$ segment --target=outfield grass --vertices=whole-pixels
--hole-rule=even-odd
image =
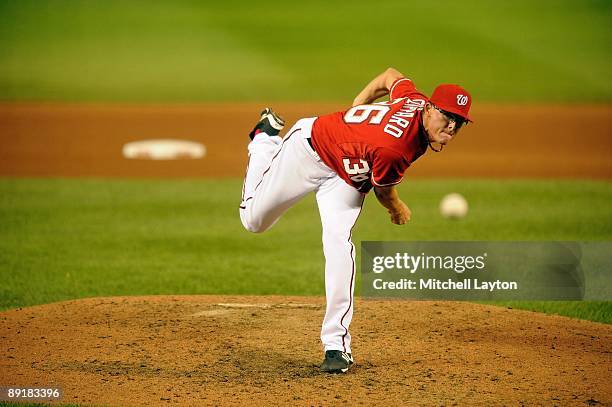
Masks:
[[[262,235],[251,234],[243,230],[238,217],[238,204],[241,187],[241,180],[107,180],[85,179],[0,179],[0,305],[1,309],[93,296],[164,294],[250,294],[323,295],[323,257],[320,245],[320,224],[313,197],[309,197],[288,212],[274,228]],[[612,183],[597,181],[407,180],[400,187],[400,192],[413,211],[413,220],[403,228],[392,224],[373,196],[369,197],[354,233],[355,243],[364,240],[610,240],[612,236]],[[539,303],[528,307],[612,323],[610,303],[591,304],[583,303]],[[462,192],[470,203],[472,212],[460,222],[447,221],[437,214],[438,200],[449,191]]]
[[[118,0],[0,0],[0,100],[109,101],[213,101],[280,100],[349,101],[371,77],[391,65],[410,75],[427,94],[439,82],[459,82],[472,91],[475,101],[536,102],[612,102],[612,55],[610,51],[612,7],[611,1],[527,0],[492,2],[487,0],[414,2],[396,0],[375,3],[359,0],[344,4],[325,1],[292,2],[278,1],[256,3],[239,0],[217,2]]]

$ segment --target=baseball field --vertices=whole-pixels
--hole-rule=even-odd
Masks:
[[[439,82],[460,83],[473,93],[473,121],[440,155],[430,151],[410,168],[398,190],[414,214],[409,224],[397,227],[371,195],[352,234],[360,258],[360,241],[612,241],[612,107],[610,3],[600,1],[484,2],[351,2],[350,6],[317,1],[300,4],[227,1],[214,4],[194,2],[46,1],[0,2],[0,387],[61,388],[64,405],[612,405],[612,306],[609,301],[524,301],[485,303],[442,301],[374,300],[362,297],[358,273],[352,333],[356,364],[346,375],[327,375],[317,369],[323,355],[318,335],[325,308],[321,228],[313,195],[291,209],[271,231],[256,236],[243,230],[238,214],[249,133],[262,107],[271,105],[289,121],[345,109],[370,79],[391,65],[411,78],[428,95]],[[163,161],[123,158],[122,148],[129,141],[170,138],[196,141],[207,147],[204,158]],[[444,219],[437,208],[441,198],[450,192],[461,192],[470,204],[468,216],[459,220]]]

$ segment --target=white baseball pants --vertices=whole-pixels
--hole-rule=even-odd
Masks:
[[[322,237],[325,260],[326,311],[321,332],[321,339],[325,350],[339,350],[351,353],[351,339],[349,328],[353,313],[353,296],[356,273],[355,248],[351,240],[351,233],[360,213],[365,196],[342,180],[336,173],[323,163],[308,143],[315,118],[300,119],[287,133],[284,139],[278,136],[271,137],[264,133],[257,134],[248,146],[249,161],[243,187],[242,201],[240,207],[240,216],[242,223],[247,230],[256,233],[264,232],[275,224],[285,211],[310,192],[315,192],[322,225]]]

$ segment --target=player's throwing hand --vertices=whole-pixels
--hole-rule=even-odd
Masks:
[[[397,208],[392,210],[388,210],[391,216],[391,222],[398,225],[403,225],[411,219],[411,211],[408,207],[404,202],[400,200]]]

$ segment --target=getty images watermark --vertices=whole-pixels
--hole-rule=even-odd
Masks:
[[[608,300],[612,299],[611,290],[612,244],[608,242],[362,242],[362,295],[373,297],[395,297],[421,299],[479,300]]]
[[[377,256],[372,259],[372,272],[377,273],[382,273],[386,270],[404,270],[412,275],[420,270],[424,271],[435,270],[444,270],[462,274],[467,271],[485,270],[486,266],[487,253],[477,256],[454,256],[426,255],[422,253],[418,255],[411,255],[407,252],[397,253],[393,256]],[[466,278],[459,280],[451,279],[441,280],[434,278],[419,278],[415,280],[406,278],[392,281],[386,281],[382,278],[376,278],[373,282],[374,288],[379,290],[383,289],[436,290],[468,290],[472,289],[493,291],[498,290],[518,290],[518,282],[499,280],[489,281],[476,278]]]

